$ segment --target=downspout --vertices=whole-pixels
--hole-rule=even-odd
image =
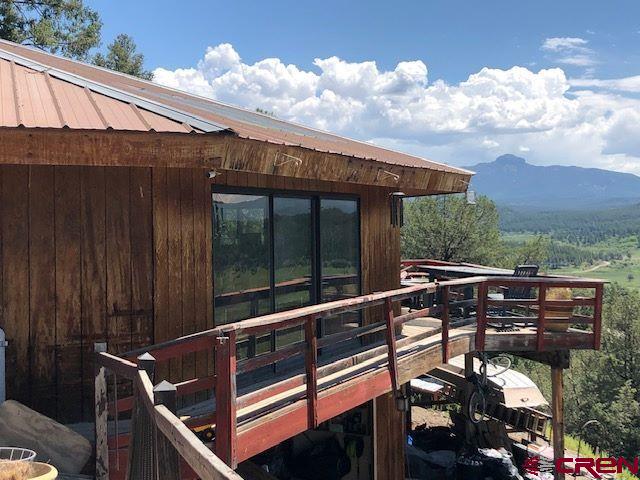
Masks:
[[[0,405],[6,400],[6,380],[5,357],[5,350],[8,345],[8,342],[6,342],[5,331],[0,327]]]

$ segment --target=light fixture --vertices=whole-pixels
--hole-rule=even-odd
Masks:
[[[391,225],[395,227],[397,226],[402,227],[404,223],[404,218],[403,199],[406,195],[402,192],[393,192],[389,194],[390,200],[390,207]]]

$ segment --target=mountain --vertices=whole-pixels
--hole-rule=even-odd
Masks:
[[[480,194],[487,195],[500,205],[512,207],[526,207],[538,209],[602,209],[627,205],[640,202],[640,176],[594,168],[587,168],[572,166],[538,166],[527,163],[525,159],[514,155],[507,154],[499,157],[493,162],[477,164],[466,168],[477,173],[472,179],[470,188]]]

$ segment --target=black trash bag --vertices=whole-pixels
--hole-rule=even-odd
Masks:
[[[306,480],[339,480],[351,471],[351,460],[335,438],[330,438],[324,442],[313,446],[309,449],[302,452],[293,459],[291,469],[294,476]]]

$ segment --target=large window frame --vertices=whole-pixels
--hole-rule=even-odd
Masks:
[[[312,285],[311,304],[318,304],[322,298],[322,271],[320,217],[321,200],[345,200],[354,201],[356,205],[357,253],[356,272],[358,283],[358,295],[362,295],[362,256],[361,203],[359,195],[316,191],[307,191],[244,187],[212,184],[211,193],[212,225],[214,221],[213,214],[213,194],[230,194],[264,196],[268,198],[270,263],[269,267],[270,299],[271,312],[285,311],[290,309],[276,310],[275,273],[274,210],[274,197],[299,198],[310,199],[311,206],[312,274]],[[215,325],[220,325],[216,319],[215,294],[212,299]],[[322,322],[318,322],[318,334],[323,335]],[[216,272],[212,270],[212,280],[215,289],[215,278]],[[212,243],[212,256],[217,255]]]

